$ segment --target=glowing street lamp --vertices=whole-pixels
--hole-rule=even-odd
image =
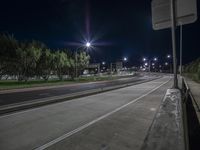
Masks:
[[[171,58],[171,54],[170,56],[168,53],[167,58]]]
[[[107,64],[103,61],[102,64],[103,65]]]
[[[88,49],[91,45],[91,43],[89,42],[88,43],[87,41],[86,46]]]
[[[128,59],[129,58],[125,57],[124,56],[123,61],[127,61]]]
[[[159,60],[155,57],[154,60],[155,61]]]

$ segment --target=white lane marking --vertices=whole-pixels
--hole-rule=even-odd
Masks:
[[[167,83],[172,79],[170,78],[169,80],[163,83],[150,91],[143,95],[133,100],[128,103],[123,105],[104,115],[88,123],[73,130],[53,140],[35,149],[36,150],[43,150],[63,140],[66,138],[67,138],[80,131],[88,127],[105,118],[117,112],[131,104],[136,102],[141,99],[150,94],[161,87],[162,86]]]
[[[35,108],[27,109],[28,110],[23,110],[16,112],[10,113],[12,114],[7,114],[0,116],[0,120],[2,118],[11,117],[11,116],[23,114],[27,112],[30,112],[41,109],[42,107],[45,108],[43,107],[47,107],[50,105],[46,105],[44,106]],[[152,81],[149,81],[145,82],[130,86],[132,87],[145,84],[152,83],[159,83],[159,81],[158,82]],[[69,101],[64,101],[64,103],[66,103],[73,102],[71,100]],[[160,79],[165,79],[167,77],[164,77]],[[59,104],[61,103],[56,103],[53,105]],[[159,79],[155,79],[158,80],[160,80]],[[127,88],[129,87],[124,87]],[[49,98],[51,98],[50,96]]]

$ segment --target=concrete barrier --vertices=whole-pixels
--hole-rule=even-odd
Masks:
[[[185,137],[183,119],[182,102],[181,95],[181,91],[178,89],[168,89],[165,96],[155,117],[150,128],[142,146],[141,150],[185,150],[187,146],[185,144]]]

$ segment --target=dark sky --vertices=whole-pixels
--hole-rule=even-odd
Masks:
[[[148,57],[158,56],[162,61],[166,54],[171,54],[171,33],[169,29],[157,31],[153,31],[151,23],[151,0],[0,0],[0,31],[12,34],[19,40],[29,40],[33,39],[41,41],[51,48],[69,48],[73,50],[80,46],[75,43],[84,43],[85,40],[92,40],[95,48],[89,52],[93,57],[92,61],[115,61],[120,59],[125,56],[129,58],[129,64],[136,64],[141,60],[143,56]],[[200,19],[196,23],[184,26],[183,29],[183,43],[184,63],[187,63],[200,56]]]

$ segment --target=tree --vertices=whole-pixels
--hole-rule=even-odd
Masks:
[[[40,58],[42,49],[36,46],[34,42],[30,42],[32,43],[22,43],[20,47],[16,50],[17,59],[18,73],[18,79],[19,81],[23,80],[27,81],[29,77],[33,77],[36,73],[36,67],[38,62]]]
[[[89,64],[90,57],[86,52],[82,51],[78,54],[77,55],[77,66],[79,74],[80,76],[81,73]]]
[[[50,75],[52,74],[50,73],[54,70],[55,66],[54,63],[54,59],[55,55],[52,53],[50,49],[46,49],[46,48],[42,50],[41,56],[38,62],[36,72],[37,72],[37,76],[41,76],[43,79],[47,81],[48,80]]]
[[[70,64],[69,59],[66,53],[62,51],[59,51],[59,50],[55,52],[55,55],[54,60],[56,72],[60,80],[64,79],[63,78],[63,75],[66,74],[66,73],[70,67]]]
[[[3,75],[11,75],[15,74],[14,71],[16,67],[15,68],[16,54],[16,50],[18,47],[18,42],[14,37],[13,35],[5,34],[0,34],[0,80]]]

